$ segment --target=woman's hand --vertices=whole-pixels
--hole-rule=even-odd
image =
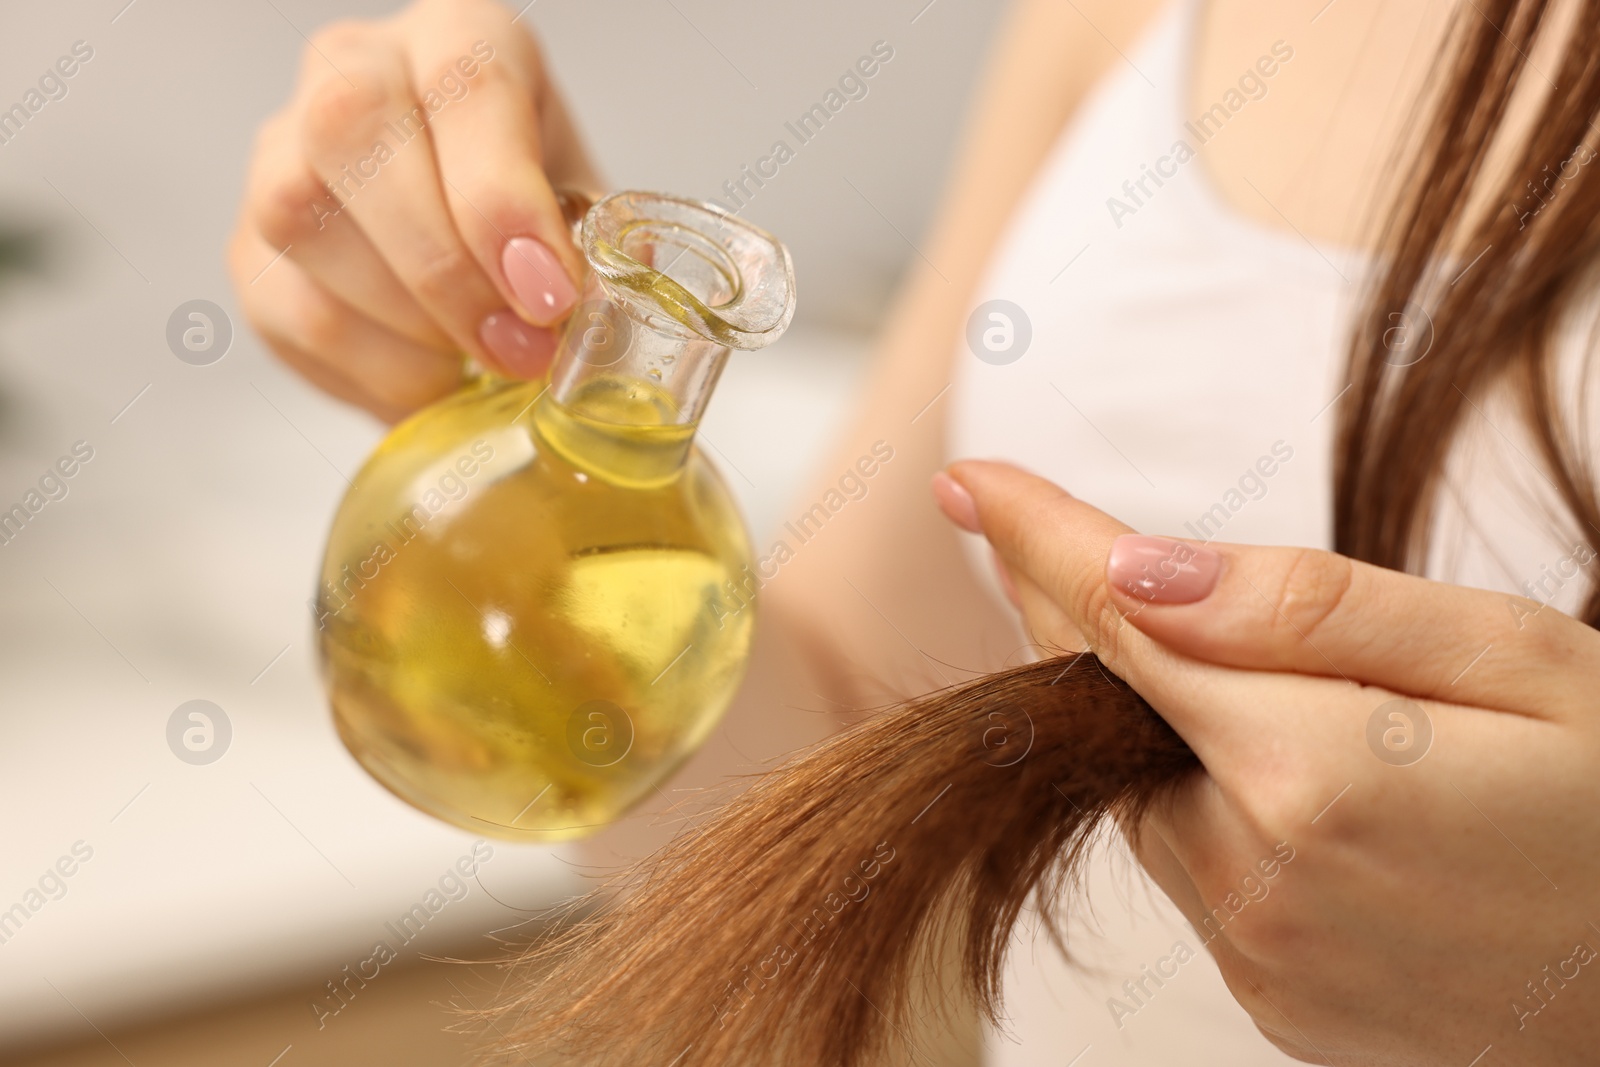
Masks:
[[[1047,482],[1003,464],[957,463],[934,487],[947,515],[993,542],[1037,642],[1055,649],[1088,647],[1151,702],[1198,754],[1206,770],[1135,833],[1139,859],[1204,938],[1232,992],[1274,1044],[1308,1063],[1411,1065],[1575,1064],[1596,1062],[1600,1047],[1600,633],[1535,601],[1427,581],[1319,551],[1147,539]]]
[[[463,353],[509,376],[537,377],[554,349],[553,327],[571,311],[584,265],[569,236],[553,187],[597,188],[596,179],[531,36],[509,11],[489,0],[421,0],[389,20],[335,23],[312,36],[293,99],[261,128],[228,262],[248,318],[282,359],[320,387],[392,421],[452,390],[460,381]]]

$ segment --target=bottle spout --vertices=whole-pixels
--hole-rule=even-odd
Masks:
[[[681,330],[722,347],[753,350],[773,343],[789,325],[795,308],[793,268],[788,251],[775,237],[713,205],[649,193],[623,192],[600,201],[587,212],[582,227],[581,248],[606,292],[648,327],[673,334]]]
[[[567,324],[551,366],[549,389],[535,410],[535,420],[548,444],[569,460],[612,479],[640,485],[672,477],[688,453],[693,434],[731,348],[754,350],[774,342],[790,324],[795,308],[794,274],[788,250],[770,234],[712,205],[656,194],[625,191],[598,201],[584,215],[579,241],[591,269],[581,298]],[[638,444],[645,439],[656,443],[648,450]]]

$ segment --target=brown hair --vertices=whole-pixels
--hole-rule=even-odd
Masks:
[[[1071,887],[1089,841],[1110,816],[1136,832],[1140,814],[1200,767],[1194,755],[1136,693],[1085,656],[1036,663],[933,694],[872,718],[770,775],[596,899],[615,902],[563,927],[522,961],[536,974],[503,1008],[510,1048],[573,1056],[594,1064],[860,1064],[902,1037],[908,1027],[918,962],[952,938],[959,947],[966,994],[993,1020],[1011,930],[1031,893],[1052,904]],[[1585,542],[1600,531],[1600,511],[1583,439],[1563,425],[1552,340],[1594,263],[1600,215],[1600,168],[1567,168],[1600,116],[1600,0],[1573,0],[1557,20],[1548,0],[1480,0],[1462,9],[1430,96],[1432,114],[1401,173],[1414,176],[1396,195],[1382,244],[1384,264],[1351,347],[1351,387],[1343,398],[1335,479],[1335,547],[1348,555],[1399,570],[1421,566],[1450,440],[1478,398],[1502,382],[1514,386],[1549,481]],[[1541,37],[1558,21],[1566,34],[1549,90],[1520,141],[1509,144],[1505,118]],[[1421,312],[1432,335],[1425,355],[1393,345],[1394,317]],[[1586,621],[1600,624],[1600,590],[1583,609]],[[1513,207],[1539,182],[1538,210]],[[1483,178],[1505,159],[1504,178]]]
[[[1051,901],[1070,885],[1095,829],[1110,815],[1130,826],[1169,787],[1199,766],[1191,750],[1139,696],[1087,654],[1015,668],[909,702],[853,727],[797,761],[763,776],[701,827],[681,833],[661,852],[600,895],[619,894],[614,906],[566,923],[522,960],[532,977],[502,1009],[511,1051],[540,1052],[591,1064],[850,1065],[866,1062],[909,1027],[916,966],[952,937],[958,939],[967,993],[994,1020],[1011,929],[1031,892]]]
[[[1558,496],[1573,537],[1592,547],[1600,533],[1600,511],[1583,431],[1565,426],[1560,399],[1572,390],[1552,344],[1576,298],[1589,291],[1600,233],[1600,171],[1588,140],[1600,117],[1600,0],[1572,0],[1554,12],[1550,0],[1477,0],[1459,9],[1448,62],[1436,69],[1430,119],[1395,172],[1412,176],[1397,192],[1383,242],[1385,264],[1352,345],[1350,388],[1342,403],[1335,477],[1335,550],[1392,569],[1419,570],[1424,561],[1445,461],[1455,435],[1466,419],[1483,418],[1478,400],[1497,384],[1513,388],[1542,467],[1536,473]],[[1517,92],[1546,94],[1518,142],[1504,120]],[[1529,58],[1545,38],[1563,33],[1554,67],[1539,71]],[[1593,583],[1580,617],[1600,626],[1600,584]]]

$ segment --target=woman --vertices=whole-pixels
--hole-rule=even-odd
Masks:
[[[1004,662],[1006,623],[986,585],[1002,587],[1039,646],[1092,649],[1158,709],[1205,765],[1171,810],[1148,816],[1137,857],[1190,927],[1111,926],[1138,947],[1050,990],[1025,952],[1011,976],[1021,1047],[994,1042],[993,1063],[1280,1063],[1189,960],[1202,944],[1262,1035],[1295,1059],[1345,1064],[1584,1063],[1600,1037],[1600,883],[1600,719],[1600,600],[1591,566],[1600,517],[1582,431],[1589,277],[1600,201],[1588,136],[1600,109],[1600,3],[1184,0],[1019,0],[999,37],[942,212],[888,319],[868,394],[828,473],[888,439],[896,455],[873,483],[873,508],[843,515],[768,588],[765,632],[745,708],[881,701],[867,676],[913,691]],[[251,320],[285,360],[327,390],[392,420],[454,388],[461,351],[515,376],[541,372],[580,271],[551,189],[599,184],[531,40],[498,6],[425,0],[386,23],[336,25],[317,36],[294,100],[264,127],[230,261]],[[346,168],[482,40],[494,49],[468,93],[429,121],[430,152],[400,152],[354,192]],[[996,463],[944,464],[957,455],[1001,456],[1039,474]],[[1126,538],[1134,528],[1186,538]]]

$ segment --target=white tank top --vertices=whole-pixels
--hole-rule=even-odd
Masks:
[[[1090,95],[1045,162],[1015,212],[973,301],[979,312],[958,352],[949,428],[949,457],[1004,458],[1024,466],[1144,532],[1249,543],[1331,548],[1334,400],[1345,386],[1350,324],[1370,268],[1367,256],[1244,218],[1220,197],[1195,150],[1254,105],[1246,90],[1205,103],[1186,99],[1199,2],[1176,0]],[[1097,850],[1090,882],[1102,935],[1075,939],[1090,969],[1069,969],[1047,943],[1020,940],[1008,985],[1011,1033],[990,1040],[989,1062],[998,1067],[1288,1064],[1294,1062],[1267,1044],[1228,994],[1195,933],[1159,892],[1143,890],[1119,842]],[[1570,612],[1582,603],[1592,570],[1571,565],[1578,539],[1558,519],[1555,497],[1509,404],[1488,397],[1471,414],[1449,462],[1427,573],[1445,581],[1530,595]],[[1294,60],[1281,49],[1255,72],[1267,87]],[[986,548],[971,537],[972,565],[998,596]]]

